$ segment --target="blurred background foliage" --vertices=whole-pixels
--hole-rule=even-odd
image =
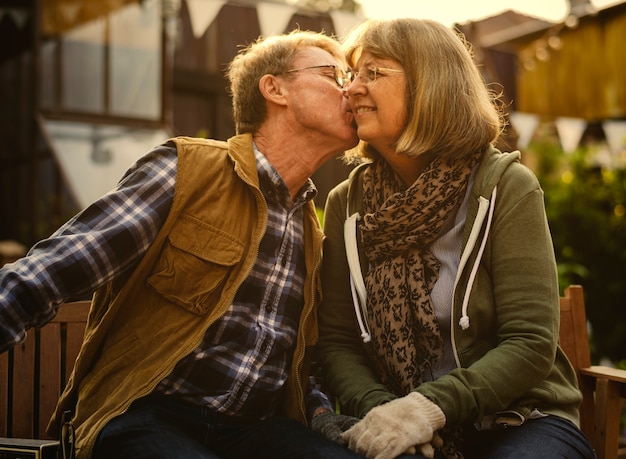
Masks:
[[[579,284],[584,287],[587,317],[589,322],[592,359],[596,364],[601,361],[626,369],[626,169],[614,159],[607,161],[606,147],[582,142],[580,147],[568,155],[562,150],[556,136],[545,135],[529,145],[527,154],[532,157],[530,166],[536,173],[545,193],[546,209],[552,233],[558,266],[561,291],[569,284]]]

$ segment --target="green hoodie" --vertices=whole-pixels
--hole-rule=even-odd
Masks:
[[[555,257],[544,206],[543,193],[534,174],[519,162],[519,152],[503,153],[489,146],[476,172],[463,231],[463,246],[455,285],[453,311],[451,319],[451,337],[457,368],[436,380],[423,383],[415,389],[436,403],[445,414],[448,424],[487,422],[512,410],[521,422],[537,413],[552,414],[568,419],[578,425],[578,406],[581,400],[574,371],[558,344],[559,296]],[[361,417],[374,407],[396,397],[377,378],[369,346],[362,342],[351,295],[344,237],[344,222],[348,213],[362,212],[362,175],[367,165],[362,165],[329,194],[324,215],[326,237],[322,273],[323,300],[320,309],[320,339],[317,356],[325,371],[328,387],[332,388],[344,413]],[[364,249],[359,248],[362,271],[366,269]]]

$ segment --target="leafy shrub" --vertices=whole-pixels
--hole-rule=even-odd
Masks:
[[[571,154],[564,154],[557,141],[545,139],[531,145],[530,152],[535,163],[531,165],[544,189],[547,213],[552,233],[558,265],[561,289],[570,284],[580,284],[584,286],[587,315],[591,326],[592,359],[596,362],[606,357],[619,366],[626,360],[626,171],[622,168],[605,168],[593,163],[593,159],[597,152],[593,147],[580,148]]]

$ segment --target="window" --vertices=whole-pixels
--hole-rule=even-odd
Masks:
[[[161,121],[162,105],[162,37],[161,2],[156,0],[83,1],[79,2],[67,0],[43,0],[41,30],[42,34],[40,86],[41,106],[43,110],[57,114],[70,113],[116,118],[129,118],[154,121]]]

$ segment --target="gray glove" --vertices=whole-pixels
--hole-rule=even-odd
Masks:
[[[311,429],[323,435],[330,440],[339,443],[343,445],[347,445],[347,442],[341,438],[341,434],[357,423],[359,420],[358,418],[335,413],[331,411],[326,411],[313,417],[311,421]]]
[[[445,425],[445,416],[439,407],[420,393],[413,392],[405,396],[374,408],[357,424],[342,435],[342,439],[348,442],[349,448],[365,456],[369,459],[393,459],[402,453],[420,451],[425,457],[434,457],[433,443],[441,442],[439,438],[435,438],[436,431]]]

